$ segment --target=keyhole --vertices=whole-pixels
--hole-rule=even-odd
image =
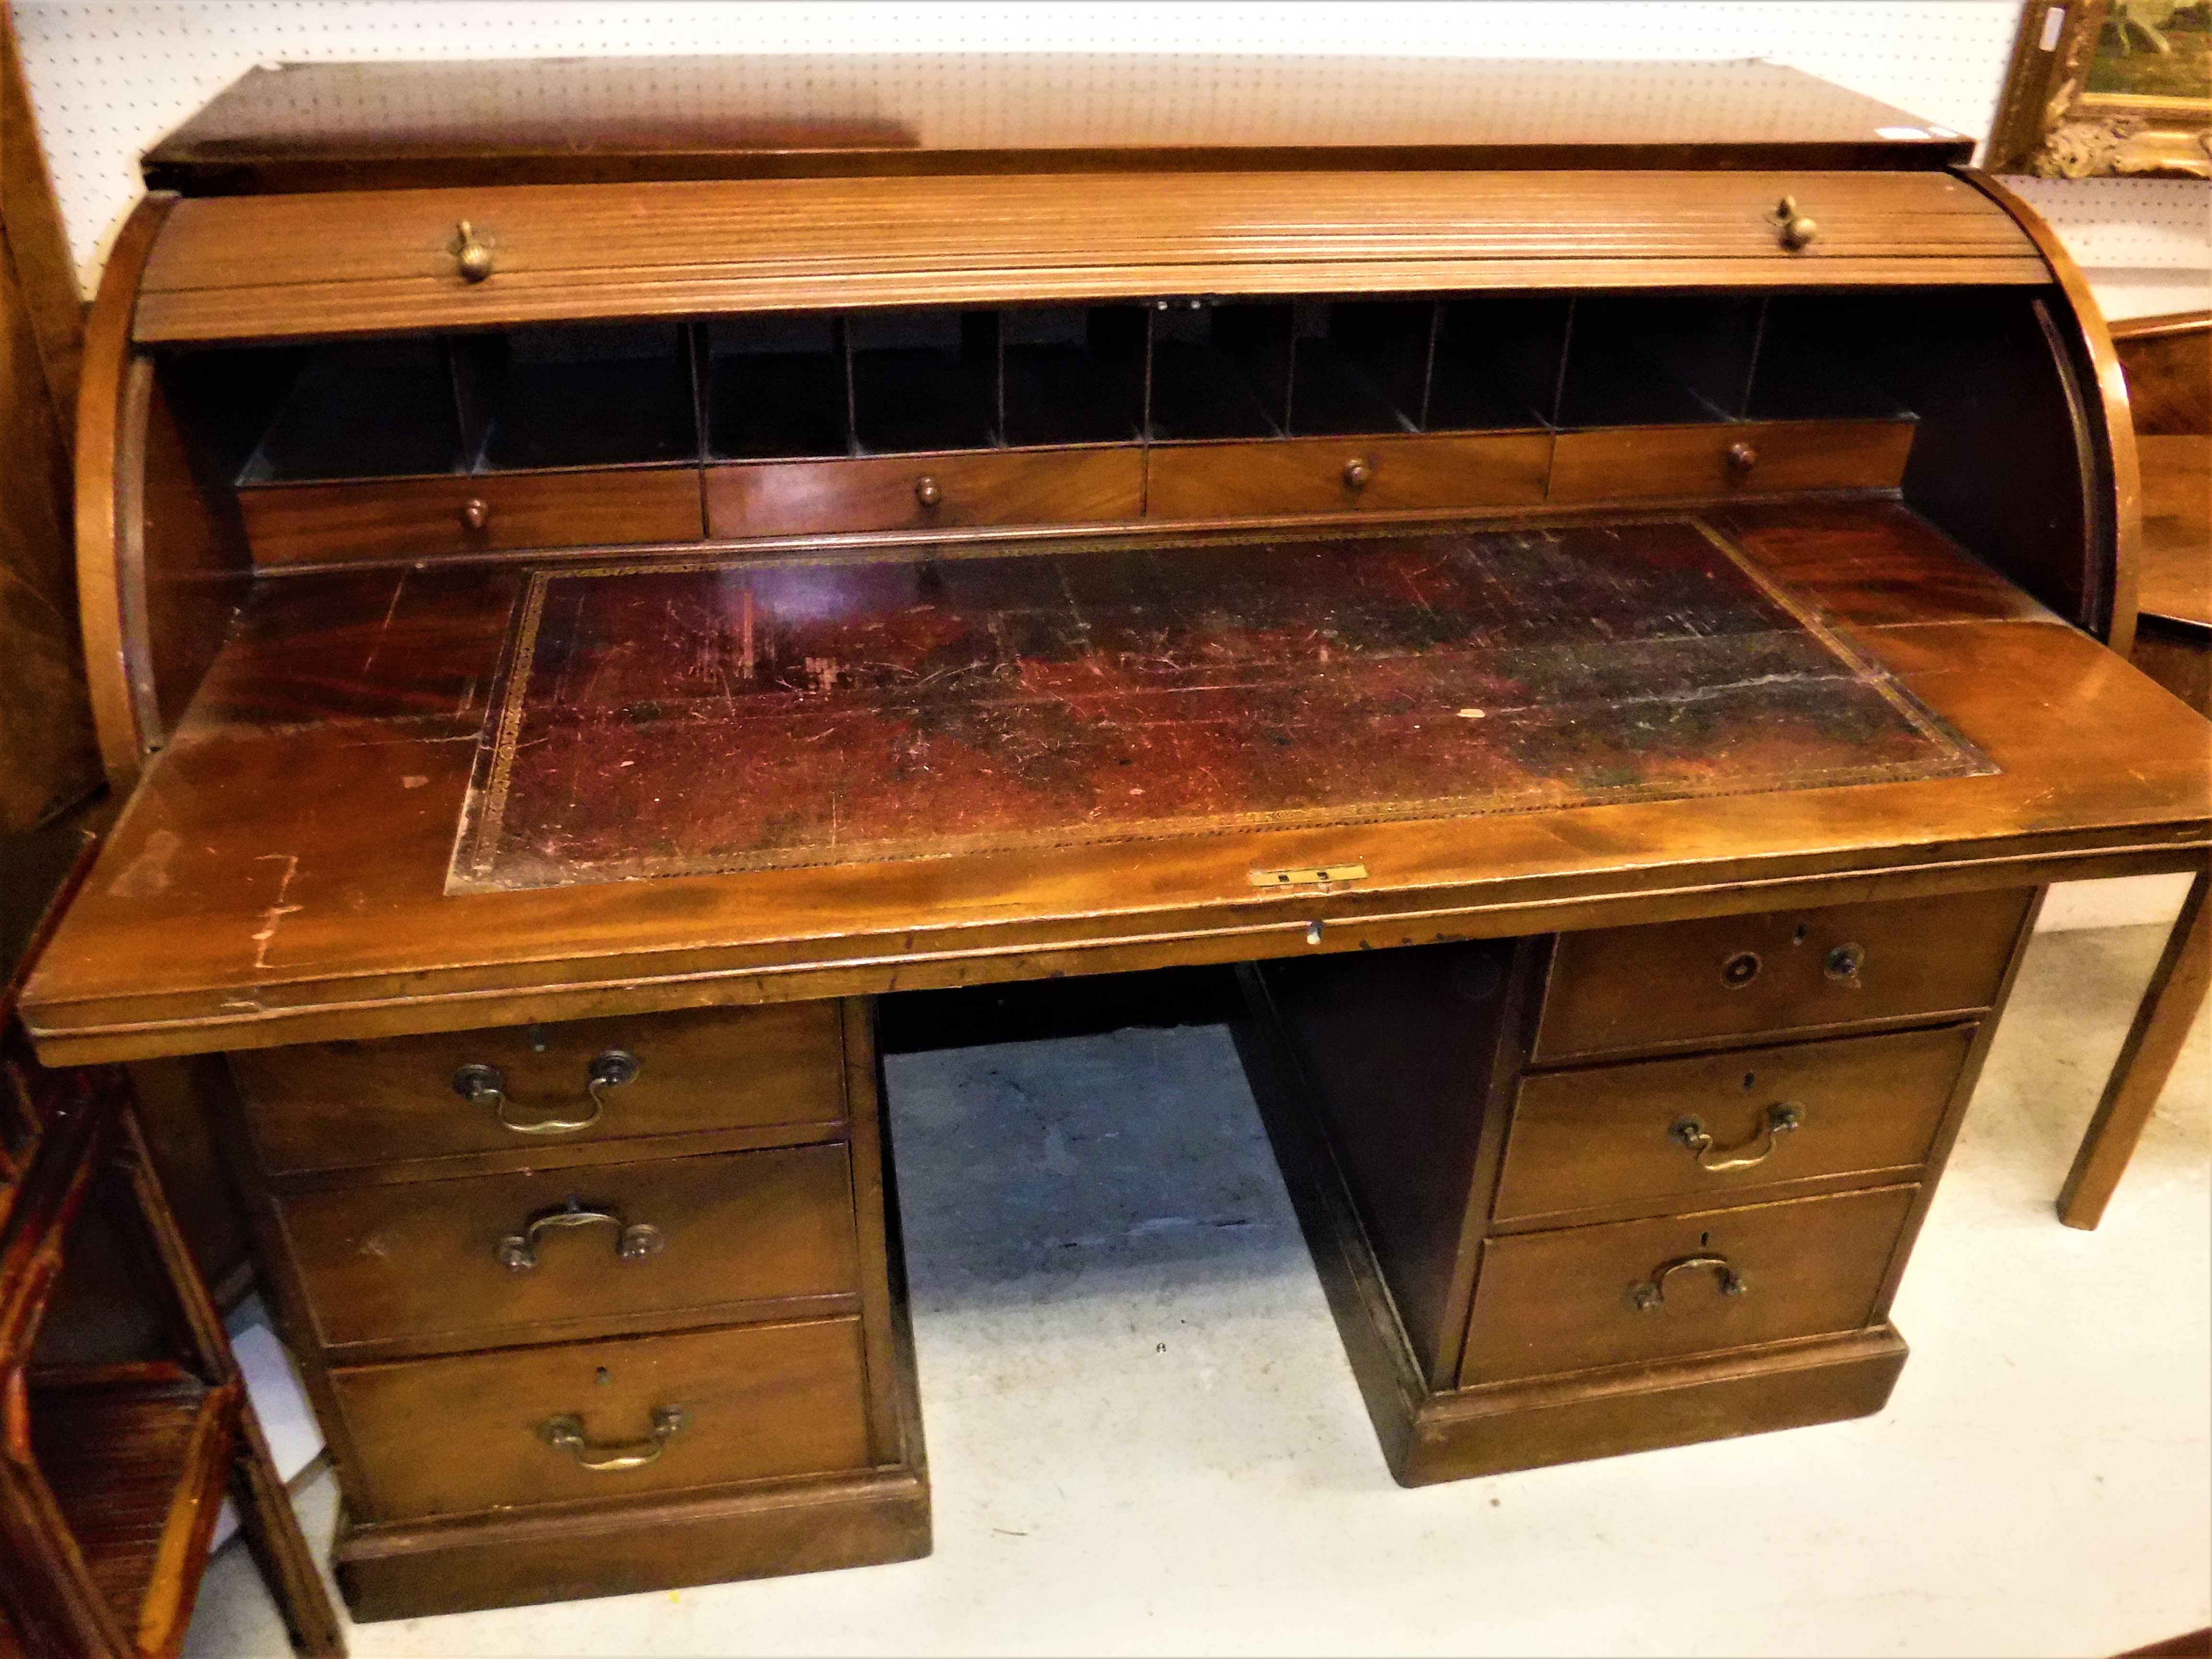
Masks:
[[[1703,1249],[1710,1246],[1711,1235],[1708,1231],[1701,1233],[1699,1248]]]
[[[604,1366],[596,1369],[595,1381],[599,1386],[608,1386],[611,1382],[611,1375],[609,1370]]]
[[[526,1029],[526,1036],[528,1045],[532,1053],[542,1054],[547,1051],[549,1045],[548,1037],[544,1027],[539,1025],[531,1025]]]
[[[1747,1073],[1744,1077],[1741,1087],[1746,1091],[1751,1091],[1755,1087],[1755,1073]]]
[[[1802,945],[1806,940],[1808,935],[1808,925],[1801,923],[1796,927],[1793,939],[1793,944]]]

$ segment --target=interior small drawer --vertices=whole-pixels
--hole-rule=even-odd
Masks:
[[[858,1294],[855,1224],[845,1146],[836,1144],[356,1187],[277,1200],[278,1211],[320,1340],[329,1347],[386,1340],[476,1347],[545,1336],[558,1322],[692,1316],[710,1309],[717,1320],[851,1312],[850,1305],[791,1306]]]
[[[1901,484],[1916,427],[1908,420],[1865,420],[1626,427],[1568,431],[1558,434],[1548,496],[1555,503],[1706,496],[1833,489],[1896,489]]]
[[[1678,1201],[1807,1179],[1915,1168],[1924,1162],[1972,1045],[1976,1027],[1962,1025],[1533,1075],[1520,1084],[1493,1212],[1495,1221],[1520,1221],[1632,1202]]]
[[[1146,515],[1153,519],[1178,520],[1479,508],[1541,503],[1553,439],[1542,432],[1465,436],[1398,436],[1276,440],[1156,446],[1150,451]]]
[[[354,1452],[348,1495],[361,1520],[385,1521],[541,1504],[603,1498],[866,1468],[870,1462],[860,1320],[844,1318],[503,1351],[337,1370],[330,1376]]]
[[[784,1139],[823,1139],[840,1131],[846,1115],[841,1005],[822,1001],[669,1013],[243,1051],[230,1060],[262,1167],[273,1175],[713,1130],[777,1129]]]
[[[2010,890],[1723,917],[1562,934],[1557,942],[1534,1049],[1538,1060],[1905,1018],[1980,1012],[1995,998],[2033,894]]]
[[[1139,449],[1125,447],[985,451],[801,461],[746,462],[712,465],[706,474],[706,514],[710,535],[724,538],[1133,520],[1143,516],[1144,461]]]
[[[1872,1323],[1887,1270],[1918,1187],[1902,1185],[1832,1196],[1492,1239],[1483,1248],[1460,1379],[1462,1386],[1674,1358],[1771,1341],[1850,1331]]]
[[[548,473],[495,474],[252,486],[238,494],[254,560],[265,566],[449,556],[519,549],[696,541],[703,531],[696,470],[640,467]]]

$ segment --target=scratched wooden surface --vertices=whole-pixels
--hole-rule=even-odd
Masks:
[[[449,890],[469,891],[1145,838],[1236,829],[1437,817],[1972,774],[1988,766],[1817,617],[1686,519],[1531,532],[1441,533],[942,558],[840,557],[539,572],[532,578],[464,815]]]

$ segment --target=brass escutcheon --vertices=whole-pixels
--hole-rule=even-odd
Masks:
[[[611,1446],[594,1445],[586,1439],[581,1417],[566,1413],[547,1419],[538,1430],[538,1437],[553,1449],[568,1452],[580,1468],[591,1473],[618,1473],[642,1468],[659,1460],[671,1439],[689,1425],[689,1413],[682,1405],[656,1407],[651,1413],[651,1437],[645,1441]]]
[[[1865,953],[1863,947],[1854,943],[1836,945],[1827,955],[1823,963],[1823,975],[1831,981],[1856,986],[1860,983]]]
[[[1668,1130],[1668,1137],[1693,1153],[1699,1168],[1716,1174],[1757,1166],[1772,1153],[1777,1137],[1802,1127],[1805,1110],[1798,1103],[1784,1102],[1767,1107],[1760,1130],[1749,1139],[1731,1147],[1717,1147],[1698,1117],[1691,1115],[1677,1120]]]

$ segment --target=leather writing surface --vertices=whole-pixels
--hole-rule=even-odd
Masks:
[[[1969,774],[1993,769],[1804,605],[1764,580],[1695,522],[1677,519],[1617,526],[915,557],[859,555],[542,570],[532,576],[461,823],[448,890],[483,890],[649,876],[896,859],[1258,827],[1433,817]]]

